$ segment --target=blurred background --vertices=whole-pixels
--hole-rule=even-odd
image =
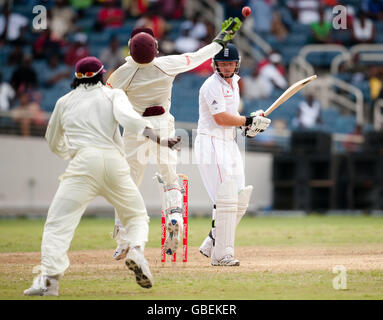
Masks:
[[[57,177],[65,170],[66,163],[50,153],[43,138],[48,120],[58,98],[70,91],[75,63],[84,56],[95,55],[102,60],[109,74],[121,65],[129,52],[127,45],[132,29],[137,26],[150,26],[159,42],[159,55],[178,54],[194,51],[211,42],[219,30],[221,22],[228,17],[240,16],[242,7],[248,5],[253,9],[234,41],[241,53],[240,88],[242,97],[240,111],[244,115],[261,108],[266,110],[290,84],[317,73],[317,79],[271,114],[272,126],[264,133],[244,141],[247,183],[256,186],[249,210],[254,214],[293,213],[357,213],[380,214],[383,202],[383,116],[381,112],[383,105],[383,1],[379,0],[153,0],[20,0],[8,1],[0,0],[0,214],[4,216],[39,214],[45,213],[58,185]],[[198,124],[198,90],[212,71],[210,60],[199,67],[176,78],[173,88],[171,113],[176,117],[176,127],[190,134],[190,144],[193,139],[192,131]],[[178,171],[190,176],[190,212],[197,215],[210,214],[211,205],[202,184],[196,165],[181,161]],[[157,169],[152,165],[146,174],[141,191],[152,214],[159,214],[158,190],[151,178]],[[87,213],[102,214],[114,211],[99,198],[88,209]]]

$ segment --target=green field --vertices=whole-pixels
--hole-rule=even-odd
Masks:
[[[122,262],[116,262],[111,258],[115,245],[110,236],[114,220],[102,218],[86,218],[82,220],[75,234],[69,255],[71,264],[60,284],[60,297],[25,297],[21,294],[25,288],[29,287],[33,278],[32,268],[39,263],[39,252],[44,220],[38,219],[28,220],[24,219],[0,220],[0,299],[161,299],[165,300],[182,299],[383,299],[383,218],[364,216],[353,217],[327,216],[311,216],[303,218],[289,217],[245,217],[237,229],[236,240],[236,256],[241,262],[241,267],[212,267],[208,259],[199,254],[198,247],[209,230],[210,222],[208,218],[194,218],[189,220],[189,261],[184,267],[180,261],[173,267],[169,261],[164,267],[159,261],[160,253],[160,220],[153,218],[150,223],[150,235],[145,253],[150,264],[155,281],[154,287],[148,290],[139,287]],[[333,268],[337,265],[343,265],[347,271],[347,290],[334,290],[332,282],[334,277]]]

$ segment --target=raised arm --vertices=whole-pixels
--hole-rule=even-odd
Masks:
[[[195,52],[190,53],[186,53],[179,55],[175,55],[167,56],[159,58],[159,63],[160,67],[163,67],[165,72],[171,75],[176,76],[177,74],[189,71],[197,67],[208,59],[212,58],[224,48],[229,41],[233,39],[237,32],[240,28],[242,24],[239,18],[229,18],[222,23],[220,31],[211,44],[207,45]]]

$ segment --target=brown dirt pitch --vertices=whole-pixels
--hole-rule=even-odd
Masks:
[[[145,255],[150,264],[153,274],[161,273],[163,269],[171,269],[175,272],[231,272],[255,272],[268,271],[277,273],[284,272],[330,270],[337,265],[342,265],[348,270],[368,271],[373,270],[383,270],[383,249],[381,245],[370,244],[361,246],[330,248],[306,247],[242,247],[236,248],[236,257],[242,262],[239,268],[231,268],[211,267],[209,259],[200,254],[197,247],[189,247],[188,263],[183,263],[179,256],[176,264],[170,262],[168,255],[165,265],[160,262],[159,248],[149,248],[145,249]],[[85,250],[83,251],[70,251],[69,256],[71,263],[68,272],[91,272],[120,270],[120,262],[111,259],[112,250]],[[3,272],[11,272],[16,268],[28,269],[32,266],[38,265],[40,261],[40,252],[0,253],[0,265]]]

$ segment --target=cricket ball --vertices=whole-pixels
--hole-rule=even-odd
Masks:
[[[251,8],[248,6],[246,6],[242,8],[242,14],[244,18],[245,16],[245,18],[249,16],[251,13]]]

